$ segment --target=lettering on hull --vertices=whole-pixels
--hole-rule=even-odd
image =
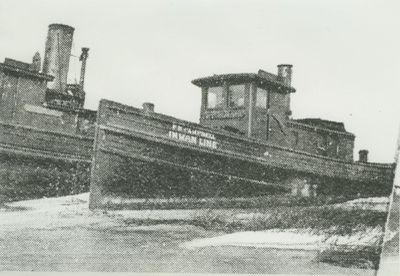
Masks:
[[[200,146],[209,148],[216,149],[218,145],[214,134],[195,129],[190,128],[175,124],[172,125],[172,130],[169,130],[168,136],[172,139]]]

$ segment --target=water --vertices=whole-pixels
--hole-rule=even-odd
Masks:
[[[319,252],[312,251],[290,250],[281,250],[261,248],[239,247],[210,247],[194,249],[187,249],[180,246],[183,242],[196,238],[209,237],[216,234],[198,228],[181,226],[154,228],[107,228],[99,229],[76,226],[72,228],[41,229],[27,229],[3,232],[0,236],[0,271],[83,271],[156,272],[180,272],[184,273],[193,272],[222,273],[285,273],[308,274],[331,274],[374,275],[374,271],[370,270],[344,268],[314,261]]]

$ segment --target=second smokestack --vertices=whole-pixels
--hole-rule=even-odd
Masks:
[[[46,44],[43,68],[43,73],[48,74],[54,76],[54,80],[48,83],[48,88],[56,90],[62,93],[66,92],[70,57],[72,45],[74,29],[73,27],[61,24],[51,24],[49,26],[47,39]]]

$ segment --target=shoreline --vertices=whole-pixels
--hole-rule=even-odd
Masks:
[[[290,227],[273,229],[262,229],[263,224],[258,225],[254,223],[269,221],[274,214],[265,210],[233,209],[217,209],[209,210],[205,209],[163,210],[100,210],[92,211],[88,209],[89,193],[53,198],[46,198],[7,203],[0,207],[0,233],[30,230],[34,231],[38,230],[83,229],[90,231],[111,231],[116,233],[139,232],[181,233],[185,232],[202,233],[199,238],[188,238],[180,242],[179,247],[188,251],[210,248],[220,248],[227,247],[265,249],[308,251],[316,251],[318,256],[316,261],[349,268],[375,269],[379,262],[379,255],[383,233],[380,226],[353,229],[349,235],[335,235],[338,229],[319,229]],[[361,202],[366,200],[372,210],[376,209],[377,204],[373,204],[374,200],[384,204],[384,199],[359,199],[355,201],[346,202],[334,208],[349,208],[350,213]],[[355,258],[349,264],[344,262],[341,255],[348,259]],[[256,227],[257,231],[250,231],[246,228]]]
[[[243,229],[239,231],[223,231],[227,229],[209,229],[196,224],[198,219],[208,220],[217,219],[227,223],[232,221],[244,224],[260,219],[269,219],[268,215],[260,212],[249,212],[245,210],[229,209],[205,210],[197,209],[175,210],[123,210],[89,211],[88,206],[89,193],[53,198],[48,198],[29,200],[7,203],[0,210],[0,231],[11,230],[19,228],[30,228],[45,229],[61,227],[72,227],[76,226],[94,228],[112,227],[123,228],[136,225],[141,227],[157,225],[189,225],[203,228],[207,230],[215,230],[224,234],[220,240],[213,244],[229,245],[229,239],[238,246],[246,244],[265,247],[269,244],[274,248],[282,246],[286,249],[292,248],[297,249],[301,247],[297,241],[302,240],[305,248],[324,248],[335,245],[365,246],[370,245],[376,245],[379,238],[383,233],[381,227],[370,227],[365,231],[355,231],[350,235],[338,236],[315,232],[311,229],[303,228],[271,229],[266,229],[258,231],[247,231]],[[345,202],[342,206],[349,206],[353,209],[355,204],[361,200]],[[245,240],[257,235],[257,238],[252,238],[250,243]],[[382,199],[377,200],[381,203],[386,201]],[[371,201],[367,200],[373,209]],[[277,238],[281,243],[275,243]],[[194,240],[191,245],[195,244]]]

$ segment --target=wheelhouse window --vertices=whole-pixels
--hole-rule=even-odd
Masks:
[[[257,89],[256,98],[256,107],[265,108],[267,108],[267,90],[258,87]]]
[[[229,107],[242,107],[244,106],[245,92],[245,85],[243,84],[239,84],[241,85],[230,85],[228,89],[229,101]]]
[[[208,88],[207,101],[207,108],[213,109],[216,108],[222,108],[223,106],[223,87],[210,87]]]

